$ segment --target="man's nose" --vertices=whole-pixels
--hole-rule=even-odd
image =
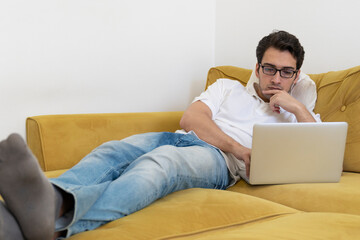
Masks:
[[[281,80],[280,71],[277,71],[275,75],[273,76],[272,81],[274,84],[280,84]]]

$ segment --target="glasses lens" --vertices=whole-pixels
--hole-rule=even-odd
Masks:
[[[294,72],[295,71],[285,70],[281,70],[280,73],[281,76],[285,78],[291,78],[293,76]]]
[[[263,67],[263,73],[269,75],[275,75],[276,71],[276,69],[271,67],[265,67],[267,66]]]

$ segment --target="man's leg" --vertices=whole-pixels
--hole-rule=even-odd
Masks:
[[[66,197],[70,195],[74,202],[73,211],[66,214],[56,221],[56,230],[61,231],[65,230],[83,216],[91,207],[103,193],[111,182],[118,178],[129,165],[139,157],[161,145],[170,144],[172,140],[168,136],[173,134],[164,132],[165,133],[149,133],[134,135],[120,141],[111,141],[103,144],[95,149],[80,161],[77,165],[70,169],[58,178],[49,179]]]
[[[75,166],[59,177],[49,180],[55,185],[55,189],[59,190],[65,198],[64,203],[72,202],[71,211],[67,212],[66,214],[56,221],[56,231],[64,231],[84,215],[98,199],[113,180],[117,179],[130,164],[139,157],[161,145],[171,144],[172,139],[167,136],[173,133],[149,133],[134,135],[120,141],[111,141],[103,144],[95,149],[85,157]]]
[[[123,141],[116,141],[107,143],[101,146],[86,157],[76,166],[58,179],[54,179],[55,184],[55,188],[51,185],[42,172],[35,158],[27,147],[26,144],[20,136],[16,134],[10,135],[8,139],[0,142],[0,193],[9,207],[9,209],[17,220],[22,230],[24,237],[31,240],[51,239],[54,232],[54,223],[55,219],[61,211],[64,205],[69,209],[75,209],[75,199],[80,207],[80,211],[76,211],[71,218],[74,223],[77,219],[77,213],[81,212],[85,215],[88,206],[92,205],[111,181],[117,178],[129,164],[139,156],[155,148],[160,144],[167,144],[167,138],[162,136],[168,133],[150,133],[143,136],[138,135],[130,137]],[[65,191],[56,187],[59,182],[67,186]],[[63,198],[62,195],[65,196],[65,203],[72,203],[72,207],[62,203]],[[63,224],[65,222],[60,219],[57,223]],[[5,215],[1,219],[4,219]]]
[[[54,224],[56,216],[61,204],[61,200],[55,192],[53,187],[42,172],[35,158],[27,147],[23,139],[18,134],[12,134],[5,140],[0,143],[0,193],[4,200],[8,208],[18,222],[20,226],[25,239],[34,240],[47,240],[52,238],[54,231]]]
[[[72,221],[65,229],[81,219],[80,223],[71,229],[76,229],[73,233],[98,227],[97,223],[89,228],[82,224],[83,217],[96,202],[100,202],[97,198],[107,199],[103,195],[113,181],[123,174],[130,164],[139,157],[159,146],[172,145],[183,147],[190,146],[195,141],[194,137],[180,134],[166,133],[150,133],[130,137],[124,140],[107,143],[97,149],[87,156],[76,166],[57,179],[51,180],[64,192],[69,193],[77,205],[73,205],[75,211],[72,217]],[[11,205],[11,210],[21,226],[26,239],[49,239],[48,235],[53,233],[53,220],[61,203],[56,199],[62,199],[58,191],[54,191],[39,167],[36,160],[27,148],[23,140],[17,135],[12,135],[7,140],[0,143],[0,193]],[[206,180],[201,179],[194,185],[196,177],[189,181],[179,181],[176,187],[169,186],[170,192],[191,187],[205,187],[218,188],[211,182],[209,186]],[[100,225],[118,218],[104,218],[100,213],[99,219]],[[153,200],[147,203],[142,203],[143,206],[134,210],[140,209],[156,199],[169,193],[165,191],[159,196],[153,196]],[[4,182],[8,183],[15,189],[21,189],[21,193],[11,190]],[[100,210],[105,215],[113,210],[111,208]],[[127,214],[127,210],[115,210]],[[32,210],[24,209],[30,206]],[[219,161],[224,165],[224,160]],[[80,224],[82,228],[77,228]],[[216,174],[215,178],[220,177]],[[22,175],[18,176],[21,171]]]
[[[228,185],[229,180],[227,166],[221,154],[214,148],[208,145],[206,146],[196,145],[196,140],[190,136],[183,135],[174,147],[169,145],[159,147],[152,151],[140,157],[132,163],[129,166],[119,178],[110,183],[107,188],[100,197],[82,218],[69,228],[69,236],[73,234],[87,230],[92,230],[108,222],[130,214],[147,206],[156,200],[168,194],[179,190],[198,187],[203,188],[225,189]],[[181,140],[183,138],[188,138],[188,143]]]

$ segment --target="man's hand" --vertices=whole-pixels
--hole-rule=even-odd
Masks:
[[[280,113],[280,107],[289,112],[294,114],[299,122],[315,122],[315,120],[311,114],[302,103],[297,100],[293,97],[287,92],[283,90],[278,90],[274,89],[272,90],[265,90],[264,89],[263,94],[269,95],[273,95],[272,96],[269,101],[270,106],[273,111],[279,113]]]
[[[245,147],[239,144],[237,148],[237,149],[232,152],[235,157],[240,160],[243,160],[245,164],[246,168],[246,175],[249,179],[250,171],[251,153],[251,149]]]
[[[272,95],[269,102],[271,109],[275,112],[281,113],[280,112],[280,106],[285,110],[287,111],[295,114],[295,113],[299,107],[300,106],[297,105],[302,104],[294,98],[287,92],[283,90],[277,90],[273,89],[275,90],[265,90],[264,89],[263,94],[270,95]]]

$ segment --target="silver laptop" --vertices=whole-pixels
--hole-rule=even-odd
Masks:
[[[253,130],[253,136],[251,160],[249,184],[271,184],[304,183],[339,182],[342,171],[348,124],[345,122],[324,122],[322,123],[284,123],[262,124],[255,124]]]

